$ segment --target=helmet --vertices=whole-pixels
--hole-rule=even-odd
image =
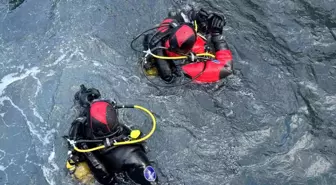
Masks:
[[[91,103],[89,114],[90,112],[90,119],[89,117],[90,125],[91,129],[94,136],[99,137],[105,136],[111,133],[116,127],[118,125],[117,112],[113,104],[110,103],[105,101],[95,101]]]
[[[197,35],[192,25],[185,23],[184,23],[175,28],[175,29],[170,36],[165,45],[169,50],[170,51],[177,53],[184,54],[186,54],[191,51],[196,41]]]

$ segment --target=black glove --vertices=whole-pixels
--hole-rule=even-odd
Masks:
[[[199,9],[201,10],[196,14],[196,20],[198,24],[198,28],[200,32],[206,33],[206,32],[208,29],[208,21],[209,13],[203,9]]]
[[[189,14],[189,18],[192,20],[196,20],[196,23],[197,21],[199,31],[205,33],[207,31],[208,27],[208,18],[210,14],[202,8],[197,12],[194,10],[190,11]]]
[[[209,25],[209,30],[211,34],[222,34],[223,27],[227,24],[226,23],[224,16],[220,14],[212,13],[214,14],[212,14],[208,17]]]
[[[205,24],[208,20],[208,18],[210,14],[202,8],[201,8],[197,14],[196,15],[195,20],[199,23],[205,22]]]

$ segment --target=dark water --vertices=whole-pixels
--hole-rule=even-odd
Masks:
[[[148,143],[151,150],[149,156],[155,161],[162,184],[185,185],[225,184],[236,185],[306,184],[317,185],[329,185],[336,184],[335,156],[336,146],[336,2],[332,0],[259,0],[183,1],[87,0],[83,1],[47,0],[30,0],[24,1],[0,0],[0,154],[0,184],[10,185],[23,184],[72,184],[64,169],[66,146],[62,139],[76,113],[71,99],[81,83],[100,89],[104,97],[115,99],[119,102],[141,104],[155,112],[158,118],[158,129]],[[182,8],[187,9],[192,6],[213,8],[226,14],[228,24],[225,28],[225,35],[234,55],[235,75],[215,85],[190,85],[173,89],[157,89],[149,85],[140,73],[136,63],[137,57],[129,47],[129,43],[135,35],[159,22],[166,16],[169,9]],[[121,120],[133,125],[149,129],[144,117],[134,111],[121,113]]]

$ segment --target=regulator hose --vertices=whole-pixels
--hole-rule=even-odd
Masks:
[[[141,110],[149,115],[152,120],[152,128],[150,132],[145,136],[139,139],[132,140],[128,141],[117,142],[112,145],[116,146],[125,145],[129,144],[133,144],[145,141],[146,140],[151,137],[154,132],[155,132],[156,128],[156,120],[153,114],[147,109],[143,107],[138,105],[135,105],[131,107],[121,107],[124,108],[133,108]]]
[[[75,141],[73,140],[67,139],[70,144],[74,149],[76,151],[82,153],[91,152],[103,149],[109,147],[109,146],[104,143],[104,140],[79,140]],[[141,138],[132,140],[115,142],[111,143],[112,146],[120,146],[125,145],[134,144],[142,142],[146,140],[152,136],[156,129],[156,120],[153,114],[149,110],[144,107],[137,105],[125,105],[121,106],[117,106],[116,108],[120,109],[121,108],[134,108],[142,111],[146,113],[147,113],[152,120],[152,128],[150,132],[148,134]],[[100,142],[103,144],[101,145],[93,148],[87,149],[79,149],[76,145],[77,143],[81,143],[82,142],[98,143]]]

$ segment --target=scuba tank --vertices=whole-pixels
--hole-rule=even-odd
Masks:
[[[66,167],[73,178],[81,183],[85,185],[93,185],[93,184],[95,180],[95,175],[99,176],[98,181],[100,180],[105,182],[99,182],[104,184],[109,181],[113,180],[110,176],[106,169],[100,161],[96,158],[92,152],[88,152],[84,153],[85,157],[85,161],[80,160],[78,156],[72,154],[71,150],[69,153],[69,157],[66,164]],[[88,148],[87,144],[83,143],[81,143],[81,148],[85,149],[89,149]],[[91,170],[89,169],[95,170],[93,174]]]
[[[78,156],[72,154],[72,151],[70,151],[69,150],[68,155],[69,156],[66,163],[66,167],[70,174],[72,178],[78,181],[82,184],[87,185],[93,185],[94,181],[94,177],[91,172],[86,162],[80,160]]]
[[[82,162],[75,164],[72,160],[68,160],[66,164],[66,167],[71,175],[73,179],[75,179],[81,183],[82,184],[89,185],[93,185],[95,180],[94,181],[94,177],[91,172],[86,162]]]
[[[95,168],[94,169],[102,170],[101,171],[106,173],[106,176],[108,176],[108,174],[105,168],[99,160],[94,156],[92,152],[88,152],[84,153],[84,154],[90,165],[91,165]],[[83,143],[81,143],[82,148],[84,149],[88,149],[88,148],[87,144]]]
[[[66,163],[66,167],[70,174],[72,178],[78,181],[82,184],[87,185],[94,185],[92,184],[96,181],[95,180],[94,176],[90,169],[90,165],[96,167],[94,168],[105,169],[101,164],[90,151],[90,153],[81,154],[77,153],[72,149],[68,151],[68,158]],[[84,131],[82,128],[86,121],[86,119],[82,117],[80,117],[73,121],[71,125],[69,132],[68,138],[71,139],[76,139],[78,136],[78,134]],[[82,148],[87,149],[88,147],[85,143],[81,143],[80,146]],[[69,150],[71,147],[70,142],[69,145]],[[82,158],[86,158],[85,160]]]
[[[141,59],[143,64],[144,72],[145,72],[147,76],[156,76],[158,75],[158,71],[156,67],[154,66],[155,60],[153,57],[149,56],[148,57],[144,57]],[[151,36],[153,36],[148,34],[144,36],[143,44],[144,50],[148,50],[149,48],[150,35]]]

